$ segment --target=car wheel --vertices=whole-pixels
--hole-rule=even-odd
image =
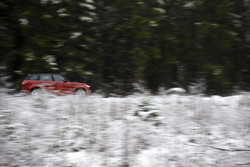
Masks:
[[[42,93],[41,89],[37,88],[35,89],[33,89],[30,93],[32,97],[37,97],[41,95]]]
[[[75,95],[82,96],[86,96],[86,91],[83,89],[77,89],[75,93]]]

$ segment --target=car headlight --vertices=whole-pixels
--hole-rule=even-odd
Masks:
[[[89,88],[90,88],[90,86],[86,84],[84,85]]]

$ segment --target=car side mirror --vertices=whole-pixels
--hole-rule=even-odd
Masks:
[[[67,82],[67,79],[64,79],[64,82]]]

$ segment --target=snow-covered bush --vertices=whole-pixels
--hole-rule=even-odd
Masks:
[[[207,91],[207,87],[206,80],[203,78],[199,78],[201,79],[198,79],[194,82],[189,85],[188,88],[189,93],[194,94],[203,94]]]
[[[1,66],[0,64],[0,92],[6,92],[4,93],[9,92],[10,92],[10,89],[12,85],[9,81],[10,77],[6,74],[7,72],[6,73],[7,68],[5,66]]]
[[[250,93],[243,93],[240,100],[239,101],[239,106],[242,107],[248,107],[249,109],[250,105]]]
[[[138,110],[135,111],[134,115],[139,117],[143,120],[145,121],[149,121],[153,122],[155,126],[157,126],[161,124],[160,115],[159,111],[152,105],[154,104],[150,104],[149,101],[145,100],[143,100],[138,106]]]
[[[206,97],[190,95],[185,96],[177,95],[146,96],[131,96],[124,98],[104,98],[96,94],[82,99],[74,96],[54,96],[46,95],[37,99],[27,96],[13,96],[1,92],[0,107],[0,166],[52,167],[54,166],[67,167],[71,166],[78,167],[86,166],[111,167],[123,166],[138,167],[192,166],[196,167],[201,166],[207,167],[216,166],[245,166],[249,163],[250,129],[249,125],[250,113],[248,100],[250,95],[245,94],[234,96],[224,97],[218,96]],[[160,120],[160,126],[153,126]]]

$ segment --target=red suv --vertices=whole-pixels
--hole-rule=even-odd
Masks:
[[[22,82],[21,87],[21,91],[24,93],[31,94],[32,96],[41,94],[43,90],[54,94],[60,95],[73,94],[85,96],[85,95],[89,95],[91,90],[89,85],[85,84],[86,83],[71,82],[64,77],[58,74],[29,74]]]

